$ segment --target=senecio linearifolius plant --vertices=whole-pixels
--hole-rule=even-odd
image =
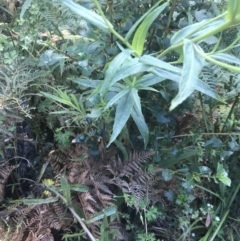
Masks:
[[[153,52],[148,51],[147,46],[150,28],[160,16],[165,14],[166,9],[174,10],[176,1],[155,1],[155,5],[151,5],[149,10],[138,19],[124,35],[118,32],[111,19],[107,18],[100,1],[94,0],[90,1],[96,12],[69,0],[58,0],[53,3],[58,3],[70,10],[105,34],[113,37],[116,46],[119,50],[105,66],[102,70],[103,74],[102,78],[91,79],[81,78],[72,80],[79,85],[92,89],[88,94],[87,101],[91,103],[91,114],[86,112],[81,97],[79,101],[74,94],[68,94],[58,89],[53,90],[57,96],[47,93],[43,93],[44,96],[73,109],[72,113],[85,117],[98,118],[106,115],[110,109],[116,111],[111,135],[108,145],[116,141],[131,116],[141,134],[146,149],[149,139],[149,130],[142,110],[143,108],[139,92],[159,92],[157,84],[161,83],[166,80],[170,80],[178,84],[178,94],[172,99],[169,110],[173,110],[181,104],[197,90],[207,96],[222,101],[217,93],[204,81],[200,77],[202,71],[209,63],[235,73],[240,73],[239,62],[238,58],[230,53],[237,45],[239,41],[239,36],[228,46],[221,46],[222,32],[229,29],[237,28],[240,21],[240,3],[236,0],[228,1],[226,5],[226,11],[219,14],[215,17],[209,18],[189,25],[173,33],[170,37],[170,45]],[[211,226],[208,232],[202,240],[214,240],[229,214],[229,208],[240,187],[236,185],[227,199],[217,193],[210,193],[221,199],[222,203],[217,209],[221,211],[221,218],[217,219],[217,215],[211,210],[206,213],[207,217],[205,224],[215,216],[217,223]],[[62,53],[57,53],[52,49],[40,55],[40,66],[51,66],[59,62],[60,69],[67,57]],[[215,167],[217,173],[213,178],[223,183],[221,193],[224,193],[224,188],[231,185],[231,181],[223,164],[219,162]],[[202,47],[201,42],[208,42],[209,39],[214,40],[214,46],[209,52]],[[173,62],[168,62],[167,57],[169,53],[176,53],[179,57]],[[21,17],[23,17],[31,1],[25,1],[22,8]],[[201,180],[199,176],[189,174],[189,179]],[[181,211],[190,214],[190,205]],[[186,233],[195,233],[191,230],[195,226],[190,226]],[[200,174],[208,174],[207,170],[200,170]],[[186,194],[181,198],[185,201],[189,198]],[[169,176],[169,170],[163,172]],[[178,240],[184,240],[184,235]],[[214,141],[210,145],[217,145]],[[177,200],[181,200],[180,195]],[[200,218],[195,221],[200,222]]]

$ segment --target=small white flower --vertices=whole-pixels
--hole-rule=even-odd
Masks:
[[[216,215],[215,219],[218,223],[220,220],[221,219],[217,216]]]
[[[190,234],[193,236],[191,237],[195,237],[195,233]]]

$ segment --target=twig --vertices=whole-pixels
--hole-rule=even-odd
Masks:
[[[86,233],[90,239],[92,241],[96,241],[96,240],[93,236],[92,234],[86,226],[82,220],[75,211],[73,207],[70,205],[67,206],[67,207],[75,218],[76,218]],[[55,190],[54,189],[42,184],[44,187],[45,188],[51,192],[53,192],[55,194],[66,204],[66,199],[60,194]]]

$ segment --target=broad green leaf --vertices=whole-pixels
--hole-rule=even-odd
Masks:
[[[117,208],[115,206],[111,206],[109,207],[108,207],[98,213],[88,220],[87,221],[88,224],[92,223],[104,218],[105,215],[107,217],[117,213]]]
[[[110,31],[107,25],[102,17],[93,11],[87,9],[77,4],[72,1],[68,0],[59,0],[61,3],[67,7],[72,11],[89,22],[93,25],[107,33],[111,32]],[[112,24],[108,21],[107,21],[109,26],[112,28],[113,28]]]
[[[179,91],[176,97],[172,100],[170,108],[170,110],[172,110],[182,103],[187,98],[193,93],[196,88],[196,87],[198,80],[198,76],[200,72],[204,66],[205,62],[205,59],[197,54],[194,48],[194,43],[191,41],[185,38],[184,43],[184,59],[182,73],[181,78],[179,84]]]
[[[67,206],[71,204],[71,192],[70,185],[69,185],[67,180],[63,175],[61,178],[61,186],[63,193],[63,195],[66,200],[66,204]]]
[[[158,7],[146,16],[146,17],[140,25],[136,31],[136,32],[133,38],[132,45],[133,49],[137,52],[139,56],[142,55],[143,49],[144,44],[146,39],[147,33],[154,20],[158,17],[161,12],[168,6],[168,2],[165,3]]]
[[[240,59],[239,59],[232,55],[224,53],[218,53],[211,55],[211,58],[218,59],[216,60],[221,60],[225,62],[233,63],[239,65],[240,65]]]
[[[228,186],[231,186],[231,180],[232,179],[228,178],[228,174],[226,170],[224,169],[222,164],[218,163],[217,170],[216,178],[223,183]]]
[[[115,140],[122,130],[124,126],[129,118],[132,111],[132,109],[134,102],[132,94],[133,89],[129,89],[125,96],[125,98],[122,98],[119,102],[116,109],[115,119],[114,121],[113,130],[108,146]]]
[[[25,0],[21,8],[20,18],[24,18],[23,17],[27,9],[30,7],[32,0]]]
[[[199,166],[199,172],[204,175],[211,175],[212,171],[209,167],[205,166]]]
[[[105,77],[103,83],[93,94],[98,92],[103,96],[106,94],[112,82],[112,80],[114,77],[119,68],[126,59],[129,58],[132,52],[132,50],[127,49],[125,50],[124,50],[115,57],[111,62],[105,74]]]
[[[153,12],[151,11],[157,7],[155,6],[157,6],[163,1],[161,0],[159,1],[151,8],[140,18],[137,20],[128,32],[126,36],[125,37],[126,40],[128,40],[131,36],[137,27],[144,19],[150,12]]]
[[[13,200],[9,202],[12,203],[22,203],[26,205],[38,205],[50,203],[56,202],[60,199],[57,197],[52,197],[54,198],[50,197],[52,198],[40,199],[23,199]]]
[[[231,179],[228,177],[223,176],[219,176],[217,177],[219,181],[220,181],[227,186],[231,186]]]
[[[55,52],[52,50],[47,50],[41,54],[39,58],[39,62],[38,66],[49,66],[53,65],[63,59],[67,57],[66,56],[62,54],[53,53]]]
[[[92,112],[88,114],[86,114],[86,117],[93,118],[97,118],[101,116],[102,112],[100,108],[94,108],[90,111]]]
[[[144,142],[144,147],[146,148],[148,143],[149,137],[149,132],[148,127],[146,123],[143,115],[141,111],[141,110],[138,109],[137,104],[134,104],[131,114],[132,117],[134,121],[138,128],[139,132],[140,132]]]

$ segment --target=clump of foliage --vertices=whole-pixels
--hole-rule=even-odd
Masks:
[[[195,0],[148,1],[80,0],[45,0],[5,1],[0,2],[0,84],[0,123],[1,139],[0,192],[1,208],[0,233],[3,240],[78,240],[202,240],[238,240],[238,232],[239,162],[239,84],[240,60],[239,41],[240,3],[236,0],[205,1]]]

